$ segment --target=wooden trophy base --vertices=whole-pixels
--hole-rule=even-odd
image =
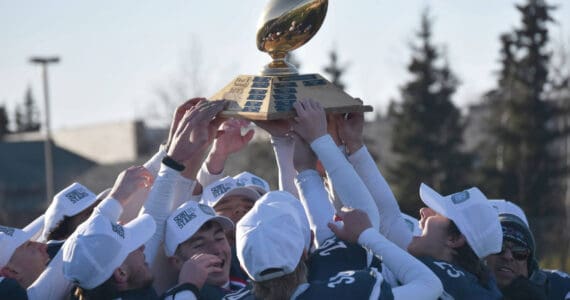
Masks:
[[[226,117],[238,117],[253,120],[266,120],[287,119],[296,115],[292,105],[298,99],[305,99],[310,98],[321,103],[327,112],[342,113],[361,111],[367,112],[373,110],[371,106],[364,105],[340,89],[318,74],[305,74],[303,75],[269,76],[240,75],[229,84],[209,99],[213,101],[220,100],[230,100],[229,106],[221,114]]]

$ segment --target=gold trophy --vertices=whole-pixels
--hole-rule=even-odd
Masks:
[[[329,0],[271,0],[266,7],[258,25],[257,34],[257,46],[260,51],[267,52],[273,60],[263,68],[260,75],[240,75],[224,88],[211,97],[210,100],[230,100],[227,108],[222,112],[223,116],[244,118],[252,120],[270,120],[290,118],[295,115],[292,105],[298,99],[312,98],[320,103],[327,112],[342,113],[358,111],[372,111],[372,106],[366,106],[343,91],[318,74],[306,74],[300,75],[295,67],[286,60],[288,52],[296,49],[308,42],[319,30],[325,18]]]

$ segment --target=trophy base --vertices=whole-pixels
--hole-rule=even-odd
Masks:
[[[373,110],[371,106],[365,105],[340,89],[318,74],[305,74],[303,75],[279,76],[270,76],[240,75],[224,88],[209,99],[213,101],[220,100],[230,100],[229,106],[220,114],[227,117],[238,117],[253,120],[264,120],[287,119],[296,115],[292,105],[298,99],[305,99],[310,98],[321,103],[327,112],[342,113],[361,111],[366,112]]]

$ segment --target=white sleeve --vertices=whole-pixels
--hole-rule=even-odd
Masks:
[[[153,176],[155,179],[160,169],[162,159],[167,155],[166,150],[164,145],[160,145],[158,152],[156,153],[146,162],[143,165]]]
[[[293,162],[294,150],[294,140],[289,137],[273,137],[272,135],[271,140],[278,168],[279,182],[279,190],[286,191],[298,198],[298,192],[295,186],[294,180],[296,173]]]
[[[123,211],[123,207],[116,199],[108,197],[106,198],[93,209],[92,215],[97,214],[101,214],[109,218],[111,221],[116,222],[120,219],[119,218]]]
[[[370,193],[352,166],[333,141],[330,135],[327,134],[316,139],[311,143],[311,147],[323,165],[328,175],[333,186],[334,193],[337,195],[344,206],[360,209],[367,213],[374,228],[379,228],[379,218],[378,211]]]
[[[317,248],[327,239],[335,234],[327,227],[328,222],[333,221],[335,210],[328,198],[328,194],[324,186],[321,176],[314,170],[304,170],[296,177],[295,181],[300,197],[301,202],[305,210],[311,229],[315,235],[316,244]]]
[[[196,176],[196,181],[201,184],[203,188],[207,187],[207,186],[216,181],[224,177],[224,173],[223,171],[218,174],[213,174],[209,172],[205,161],[204,161]]]
[[[401,248],[406,250],[413,237],[402,216],[399,206],[395,197],[387,182],[376,165],[376,164],[365,145],[353,154],[348,157],[349,162],[353,165],[356,171],[370,192],[376,204],[380,219],[379,230],[386,238],[393,242]]]
[[[407,252],[403,250],[388,240],[383,236],[374,228],[370,228],[361,233],[358,240],[359,244],[369,249],[378,256],[382,257],[383,264],[393,272],[398,281],[402,283],[401,286],[391,288],[395,299],[436,299],[443,293],[443,287],[441,282],[437,276],[426,266]]]
[[[148,197],[148,199],[141,210],[140,214],[148,214],[153,217],[156,224],[156,230],[150,240],[145,243],[145,255],[147,262],[151,265],[155,258],[159,248],[164,238],[166,220],[170,214],[172,205],[175,199],[188,196],[180,194],[185,191],[187,186],[190,185],[189,180],[183,177],[180,172],[172,169],[164,165],[162,165]]]
[[[55,300],[66,299],[69,297],[73,284],[63,276],[63,260],[62,256],[63,251],[60,250],[54,258],[49,263],[46,268],[27,290],[28,299],[33,300]]]

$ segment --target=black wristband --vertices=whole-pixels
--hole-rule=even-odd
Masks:
[[[176,161],[167,155],[162,159],[162,163],[168,167],[180,172],[184,170],[185,168],[185,166]]]

